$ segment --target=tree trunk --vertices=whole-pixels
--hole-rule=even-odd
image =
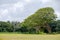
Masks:
[[[45,28],[47,29],[48,33],[51,33],[51,28],[47,23]]]
[[[36,33],[39,33],[40,29],[40,26],[36,26],[35,29],[36,29]]]

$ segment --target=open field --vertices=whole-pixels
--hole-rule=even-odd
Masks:
[[[52,35],[44,35],[32,34],[0,34],[0,40],[60,40],[60,34]]]

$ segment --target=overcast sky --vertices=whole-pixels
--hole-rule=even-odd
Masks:
[[[22,21],[27,17],[32,14],[39,9],[45,7],[50,7],[54,8],[56,15],[57,13],[58,18],[56,19],[60,19],[60,0],[0,0],[0,21],[20,21],[21,22]]]

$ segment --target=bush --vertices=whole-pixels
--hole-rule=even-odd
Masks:
[[[30,28],[29,31],[30,34],[35,34],[36,33],[36,29],[32,28]]]

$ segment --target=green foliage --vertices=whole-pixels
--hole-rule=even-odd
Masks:
[[[49,24],[51,28],[52,33],[53,32],[56,32],[57,22],[58,21],[53,21]]]
[[[28,32],[28,31],[27,27],[21,27],[20,30],[22,33]]]
[[[3,30],[3,32],[10,28],[11,26],[9,23],[0,21],[0,32],[2,32]]]
[[[13,32],[14,31],[14,25],[10,22],[6,22],[0,21],[0,32]],[[16,28],[15,29],[17,29],[17,25]]]
[[[35,27],[39,26],[38,29],[41,27],[43,27],[47,26],[47,24],[55,20],[56,18],[56,14],[55,16],[53,8],[47,7],[46,8],[42,8],[38,10],[32,15],[30,16],[26,19],[25,20],[25,21],[21,23],[21,26],[25,26],[30,28],[31,27]]]
[[[36,34],[36,29],[32,28],[30,28],[29,31],[30,34]]]
[[[57,25],[56,30],[59,34],[60,32],[60,20],[57,20]]]

